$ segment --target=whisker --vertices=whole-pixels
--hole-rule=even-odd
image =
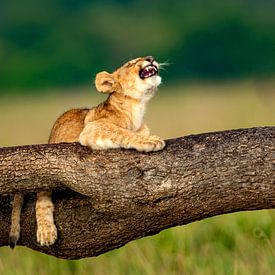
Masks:
[[[162,63],[159,63],[159,69],[162,70],[167,71],[165,67],[164,69],[165,66],[170,66],[172,63],[169,62],[169,60],[166,61]]]

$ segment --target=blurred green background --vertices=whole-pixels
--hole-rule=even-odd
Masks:
[[[75,107],[92,107],[106,98],[96,92],[91,82],[99,70],[112,71],[123,63],[138,56],[153,55],[160,62],[168,61],[171,65],[161,72],[163,83],[148,109],[146,119],[152,132],[165,138],[169,138],[203,132],[246,127],[275,125],[275,2],[250,0],[213,1],[174,1],[129,1],[47,0],[31,0],[19,1],[0,1],[0,146],[6,146],[41,143],[46,143],[51,128],[56,118],[66,110]],[[155,236],[132,242],[119,249],[98,257],[74,261],[60,260],[19,246],[13,252],[7,248],[0,248],[0,274],[65,274],[90,274],[103,275],[134,274],[275,274],[275,211],[257,211],[220,216],[185,226],[166,230]]]
[[[6,90],[22,89],[87,84],[94,76],[97,71],[104,69],[114,70],[121,63],[138,56],[152,55],[163,61],[169,61],[172,65],[167,72],[166,79],[172,81],[177,80],[198,78],[209,79],[224,79],[256,76],[261,77],[275,75],[275,2],[271,0],[262,1],[250,0],[211,1],[173,0],[146,1],[116,0],[91,1],[87,0],[28,0],[22,1],[10,0],[0,2],[0,86],[2,94]]]

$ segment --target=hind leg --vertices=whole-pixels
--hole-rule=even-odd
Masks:
[[[21,211],[24,199],[24,195],[22,194],[15,194],[13,199],[13,203],[11,219],[11,225],[9,237],[9,244],[11,248],[13,248],[17,245],[16,244],[20,237],[20,221]]]
[[[56,241],[57,237],[57,231],[56,227],[54,223],[54,219],[53,215],[54,211],[54,205],[53,205],[51,197],[52,193],[51,191],[42,191],[37,193],[36,209],[37,231],[37,241],[40,245],[44,246],[44,245],[48,246],[53,244]]]

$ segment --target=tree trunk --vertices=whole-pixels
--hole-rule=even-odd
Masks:
[[[29,193],[41,189],[55,189],[53,196],[55,208],[55,219],[58,230],[58,241],[51,247],[41,247],[36,242],[36,227],[34,201],[34,195],[27,195],[22,212],[21,225],[22,229],[19,244],[60,258],[75,259],[92,256],[96,256],[112,249],[120,247],[132,240],[157,233],[166,228],[182,225],[209,217],[231,212],[275,208],[275,127],[258,128],[235,130],[189,136],[167,141],[167,147],[162,151],[150,153],[142,153],[132,150],[117,149],[105,151],[93,151],[76,143],[64,144],[35,145],[4,148],[0,148],[0,217],[0,246],[8,245],[11,209],[10,197],[5,195],[17,192]]]

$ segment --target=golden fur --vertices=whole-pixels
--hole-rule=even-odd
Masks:
[[[147,152],[160,150],[164,148],[165,144],[163,140],[157,136],[152,136],[143,120],[147,102],[152,98],[158,86],[161,82],[161,78],[158,75],[159,64],[151,57],[144,57],[135,59],[125,64],[113,73],[103,72],[97,74],[95,84],[98,91],[109,94],[107,100],[92,109],[73,109],[64,113],[55,123],[50,134],[49,143],[70,142],[74,142],[78,141],[83,145],[95,149],[124,148],[131,148],[141,151]],[[42,191],[37,194],[36,210],[37,228],[37,240],[40,245],[50,245],[54,243],[57,237],[57,232],[54,222],[53,215],[54,207],[51,198],[51,191]],[[12,222],[10,238],[14,246],[19,237],[20,228],[19,224],[21,208],[16,203],[20,194],[16,194],[14,204],[14,209],[19,209],[13,215]],[[150,66],[153,73],[143,78],[141,75],[141,71]],[[154,72],[152,67],[156,68]]]

